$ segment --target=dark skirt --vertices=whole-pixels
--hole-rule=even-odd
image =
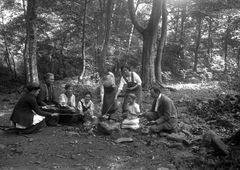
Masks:
[[[23,129],[16,128],[16,133],[19,134],[30,134],[38,132],[40,130],[45,126],[46,126],[45,119],[35,125],[30,126],[29,128]]]
[[[141,109],[142,101],[142,86],[138,86],[138,87],[132,90],[127,89],[125,93],[124,100],[122,106],[122,111],[125,112],[128,110],[127,105],[127,98],[129,93],[132,93],[136,95],[136,103],[140,105],[140,109]]]
[[[115,97],[117,92],[117,88],[115,87],[104,87],[104,95],[103,104],[102,111],[102,115],[108,114],[112,114],[118,109],[117,104],[115,101]]]

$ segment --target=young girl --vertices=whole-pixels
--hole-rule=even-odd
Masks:
[[[133,119],[138,118],[138,116],[140,113],[140,108],[139,104],[137,104],[135,100],[136,100],[136,95],[132,93],[129,93],[128,96],[127,101],[128,99],[128,106],[127,104],[128,109],[127,116],[128,119]]]
[[[75,113],[76,102],[75,101],[75,95],[73,93],[73,85],[71,84],[66,84],[65,87],[65,93],[61,94],[59,98],[59,102],[61,113],[64,113],[64,115],[62,115],[60,114],[59,124],[73,124],[71,123],[76,122],[75,119],[76,119],[74,115],[73,117],[73,113]]]
[[[138,115],[140,114],[140,108],[139,104],[137,104],[135,100],[136,100],[136,95],[132,93],[129,93],[127,97],[127,102],[128,100],[127,106],[127,110],[129,110],[125,113],[127,113],[126,117],[127,118],[123,120],[122,124],[122,128],[128,128],[136,130],[136,129],[140,128]]]
[[[66,107],[70,109],[73,109],[74,110],[76,106],[75,97],[75,95],[73,93],[73,85],[71,84],[66,84],[65,87],[65,91],[66,89],[65,93],[61,94],[59,98],[59,103],[61,107]]]
[[[91,100],[92,96],[91,91],[90,93],[89,91],[84,94],[84,98],[79,101],[77,107],[77,111],[78,109],[79,113],[81,116],[85,126],[86,126],[90,125],[94,117],[93,113],[94,111],[94,104]]]

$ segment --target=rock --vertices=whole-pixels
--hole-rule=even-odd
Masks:
[[[192,141],[185,139],[183,139],[182,142],[183,146],[187,147],[191,146],[192,142]]]
[[[80,137],[79,133],[71,131],[67,132],[66,131],[66,135],[72,137],[76,136],[74,137]]]
[[[2,144],[0,144],[0,149],[4,149],[6,146]]]
[[[103,132],[102,133],[107,135],[111,135],[114,129],[115,128],[113,128],[110,126],[108,126],[110,125],[104,122],[101,122],[100,124],[99,122],[97,128],[99,132]]]
[[[175,134],[177,133],[171,133],[173,134],[169,134],[167,137],[168,140],[176,141],[177,142],[182,142],[184,140],[184,136],[183,135]]]
[[[184,148],[182,144],[183,143],[171,143],[173,144],[169,144],[168,147],[171,148],[183,149]]]
[[[161,167],[156,170],[171,170],[169,168]]]
[[[124,143],[133,142],[133,139],[131,138],[120,138],[115,141],[117,143]]]
[[[217,135],[214,131],[210,130],[209,130],[203,134],[202,138],[207,141],[210,142],[211,142],[211,140],[214,136],[218,136]]]
[[[211,145],[214,149],[217,153],[218,152],[223,155],[228,155],[229,153],[229,152],[226,145],[224,144],[218,136],[214,136],[211,140]]]

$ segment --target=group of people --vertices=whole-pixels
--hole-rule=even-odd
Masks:
[[[94,104],[92,101],[92,95],[90,91],[86,92],[81,100],[77,102],[74,94],[73,93],[73,84],[65,84],[65,93],[61,94],[58,99],[55,97],[53,85],[54,81],[54,75],[51,73],[47,73],[44,77],[45,83],[40,85],[36,83],[32,83],[27,86],[27,90],[18,101],[14,108],[10,119],[16,128],[18,133],[25,134],[37,132],[46,125],[51,126],[56,126],[59,124],[72,124],[80,122],[87,126],[94,120],[98,118],[94,113]],[[128,66],[122,66],[121,68],[122,76],[119,84],[117,87],[114,74],[106,69],[101,73],[101,78],[99,82],[100,86],[100,98],[101,116],[98,117],[99,121],[103,119],[111,119],[111,117],[118,109],[117,101],[119,94],[126,85],[122,109],[122,118],[130,120],[135,119],[141,116],[146,118],[149,122],[151,131],[157,133],[164,130],[171,132],[175,131],[177,124],[177,112],[172,100],[160,92],[162,91],[157,87],[152,87],[150,90],[151,95],[154,99],[152,107],[150,111],[143,113],[141,108],[142,104],[142,83],[141,79],[137,73],[132,71]],[[50,112],[48,109],[54,106],[61,109],[74,114],[63,114],[59,113],[59,110]]]

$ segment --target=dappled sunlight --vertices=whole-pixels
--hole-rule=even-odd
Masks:
[[[181,83],[169,85],[172,87],[178,90],[200,90],[209,89],[213,89],[215,90],[220,89],[220,86],[219,86],[217,81],[213,82],[205,83]]]

